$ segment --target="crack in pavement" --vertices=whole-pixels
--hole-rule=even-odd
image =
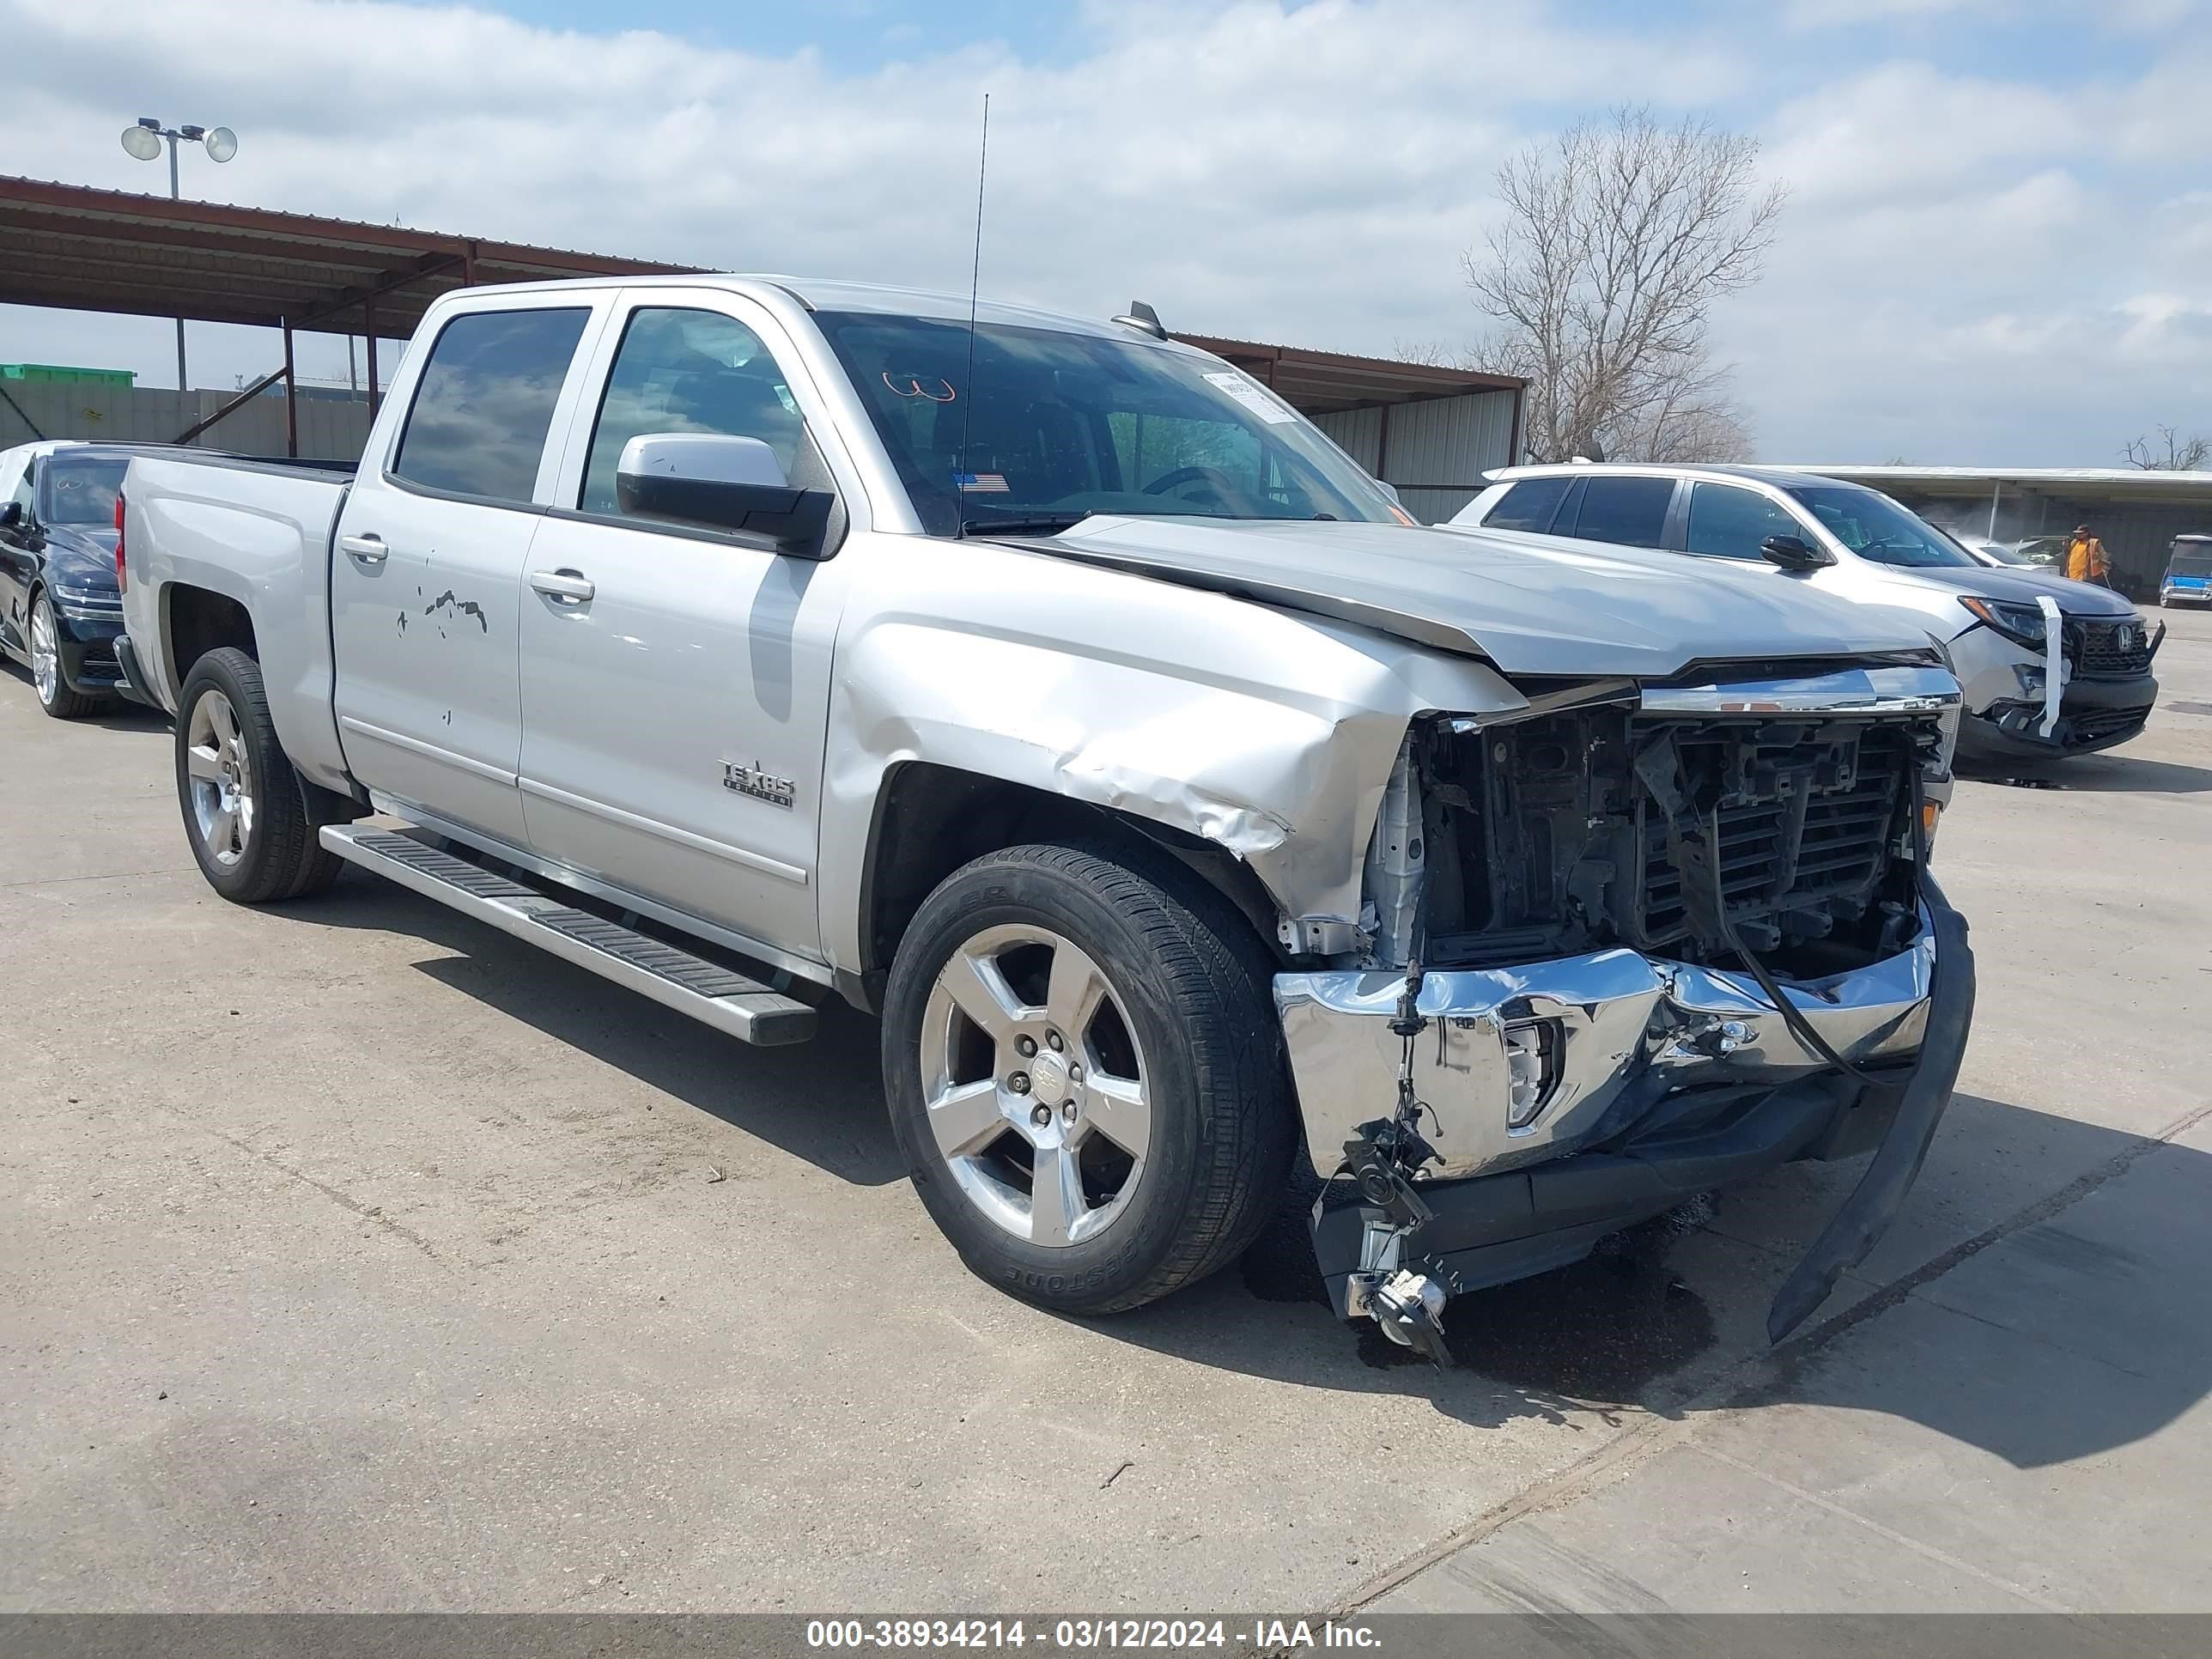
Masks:
[[[170,1109],[163,1108],[166,1114],[313,1188],[339,1206],[409,1243],[443,1267],[450,1265],[428,1240],[382,1212],[381,1207],[363,1205],[342,1190],[317,1179],[246,1142],[191,1119]]]
[[[149,870],[89,874],[70,877],[45,877],[0,884],[0,891],[75,883],[125,879],[143,877],[193,872],[197,866],[186,866]]]
[[[1355,1613],[1422,1572],[1528,1515],[1560,1508],[1695,1436],[1713,1414],[1732,1407],[1759,1404],[1795,1377],[1808,1359],[1854,1329],[1903,1303],[1916,1291],[1995,1245],[2067,1210],[2212,1115],[2209,1103],[2150,1136],[2142,1137],[2059,1188],[1899,1276],[1852,1306],[1769,1351],[1744,1354],[1702,1389],[1682,1400],[1645,1410],[1644,1420],[1552,1475],[1486,1510],[1461,1528],[1410,1554],[1313,1616],[1317,1620]]]

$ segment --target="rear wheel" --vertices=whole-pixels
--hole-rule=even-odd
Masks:
[[[1267,988],[1268,967],[1243,918],[1170,859],[1035,844],[992,854],[958,870],[927,899],[902,940],[890,978],[884,1032],[886,1082],[893,1122],[920,1196],[973,1272],[1018,1294],[1069,1312],[1104,1313],[1142,1305],[1211,1273],[1240,1253],[1268,1218],[1287,1177],[1297,1136],[1279,1034]]]
[[[76,691],[67,684],[61,670],[58,624],[47,592],[42,589],[33,595],[28,622],[29,662],[34,689],[43,711],[53,719],[76,720],[97,713],[107,706],[107,699]]]
[[[343,862],[319,845],[308,788],[282,750],[270,718],[258,664],[242,651],[225,647],[200,658],[181,689],[176,728],[176,776],[187,836],[204,875],[220,895],[239,903],[257,903],[304,896],[329,887]]]

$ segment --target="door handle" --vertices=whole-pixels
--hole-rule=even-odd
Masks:
[[[539,592],[563,605],[577,605],[591,600],[595,592],[594,584],[573,568],[564,568],[560,570],[532,572],[529,578],[532,586]]]
[[[364,566],[381,565],[388,558],[388,550],[380,536],[369,532],[341,534],[337,539],[340,550]]]

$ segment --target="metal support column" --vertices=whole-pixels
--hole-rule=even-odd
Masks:
[[[283,347],[283,376],[285,389],[287,443],[287,455],[296,459],[299,454],[294,336],[290,322],[288,317],[281,321]]]
[[[364,301],[362,307],[366,371],[368,385],[368,404],[372,422],[376,415],[380,404],[375,309],[373,300]]]

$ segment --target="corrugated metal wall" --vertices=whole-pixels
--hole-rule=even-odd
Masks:
[[[2079,524],[2088,523],[2104,544],[2113,565],[2114,585],[2136,599],[2154,599],[2173,536],[2184,533],[2212,534],[2212,493],[2197,506],[2099,500],[2089,495],[2066,496],[2008,489],[1998,496],[1994,538],[2010,542],[2038,536],[2063,536]],[[1974,536],[1990,535],[1989,501],[1976,503],[1901,489],[1892,491],[1900,501],[1934,523]]]
[[[1514,395],[1507,390],[1320,415],[1315,422],[1366,470],[1398,488],[1405,509],[1425,523],[1449,519],[1480,491],[1481,472],[1510,464]]]
[[[88,384],[9,384],[0,402],[0,447],[27,441],[34,435],[25,417],[46,437],[165,443],[220,407],[234,394],[207,390],[189,392]],[[301,456],[351,463],[358,459],[368,434],[369,417],[366,401],[303,397],[297,402]],[[197,439],[197,446],[258,455],[283,455],[286,448],[286,408],[282,395],[258,397]]]
[[[1382,410],[1379,406],[1314,415],[1314,422],[1368,472],[1377,475]]]

